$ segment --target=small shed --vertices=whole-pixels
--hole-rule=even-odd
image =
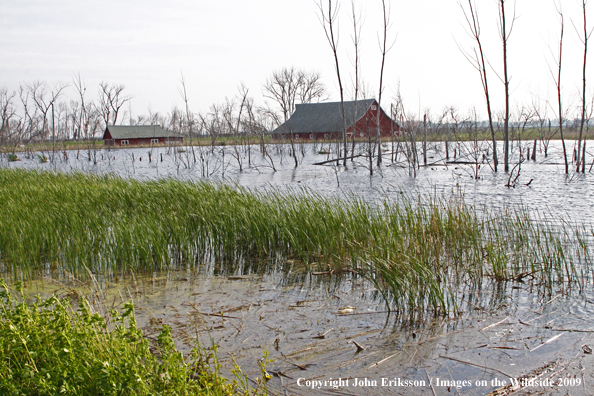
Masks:
[[[288,120],[272,132],[272,138],[280,140],[290,138],[297,140],[309,140],[338,139],[342,138],[343,123],[341,102],[326,102],[318,103],[297,104],[295,112]],[[374,99],[366,99],[357,101],[344,101],[344,107],[347,137],[363,138],[377,135],[377,124],[379,112],[380,136],[384,137],[398,135],[401,127],[390,118]]]
[[[112,125],[107,125],[103,138],[106,146],[144,145],[169,143],[174,142],[183,143],[183,136],[177,133],[162,129],[159,125],[138,125],[134,126]]]

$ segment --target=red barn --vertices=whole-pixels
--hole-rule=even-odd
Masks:
[[[283,139],[292,138],[296,140],[301,140],[342,139],[343,123],[341,102],[325,102],[319,103],[296,104],[296,109],[292,116],[284,123],[272,132],[273,139]],[[380,107],[374,99],[355,101],[344,101],[344,108],[347,131],[347,137],[352,138],[354,133],[357,138],[373,137],[377,136],[377,117],[379,112],[380,136],[385,137],[399,134],[400,127]]]
[[[106,146],[142,145],[159,144],[173,142],[183,143],[183,136],[173,132],[162,129],[160,126],[156,125],[140,126],[142,125],[132,126],[120,126],[108,125],[106,128],[103,138]]]

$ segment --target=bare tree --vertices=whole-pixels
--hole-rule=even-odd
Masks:
[[[352,39],[355,53],[354,64],[355,73],[354,86],[355,113],[358,114],[358,102],[360,83],[359,69],[360,63],[360,51],[359,51],[361,35],[361,20],[357,13],[355,9],[355,1],[351,0],[351,7],[353,23],[353,34]],[[352,138],[351,157],[351,161],[354,161],[356,138],[356,131],[353,131]]]
[[[236,110],[235,100],[227,100],[223,110],[223,117],[227,125],[228,132],[231,136],[233,143],[233,150],[231,154],[237,161],[240,173],[243,169],[243,156],[240,149],[240,140],[239,142],[240,135],[245,134],[240,129],[242,125],[242,115],[246,109],[246,105],[250,99],[248,95],[250,90],[242,84],[239,88],[239,108],[236,113],[235,108]]]
[[[480,36],[481,31],[476,8],[471,0],[468,0],[469,11],[467,13],[464,7],[460,4],[463,11],[469,29],[469,33],[474,40],[476,41],[478,49],[474,47],[472,55],[462,51],[473,67],[479,72],[486,101],[489,124],[493,148],[493,163],[494,171],[497,172],[498,167],[497,146],[493,124],[490,95],[488,83],[486,62]]]
[[[512,32],[514,23],[516,18],[515,15],[515,11],[508,31],[506,24],[505,0],[499,0],[499,11],[500,33],[503,49],[503,63],[504,71],[503,80],[505,87],[505,102],[504,135],[504,166],[505,172],[509,172],[509,129],[510,99],[509,84],[510,80],[508,74],[508,64],[507,49],[509,38]]]
[[[321,101],[325,100],[327,95],[325,86],[322,82],[320,73],[316,71],[309,72],[299,71],[298,74],[298,82],[297,97],[300,103],[310,103],[316,101]]]
[[[73,79],[73,84],[78,96],[78,100],[80,104],[73,116],[74,139],[85,139],[87,157],[89,162],[97,163],[97,149],[96,142],[94,138],[99,130],[102,119],[101,109],[96,107],[93,102],[86,99],[87,87],[84,81],[78,73]]]
[[[342,81],[340,73],[340,67],[337,53],[338,37],[335,37],[334,26],[338,13],[338,8],[334,9],[332,7],[332,1],[328,0],[327,13],[322,0],[319,0],[318,6],[320,14],[322,26],[323,26],[327,39],[333,53],[335,63],[335,67],[338,81],[341,101],[341,108],[343,123],[343,129],[342,133],[344,149],[343,165],[346,166],[346,164],[348,153],[346,128],[347,130],[344,103],[344,95]]]
[[[585,151],[582,159],[580,156],[581,146],[586,113],[586,70],[587,56],[588,42],[593,30],[588,31],[586,18],[587,0],[582,0],[583,24],[583,35],[580,39],[584,47],[583,56],[582,79],[581,115],[578,143],[576,167],[576,171],[579,172],[581,162],[585,160]]]
[[[221,134],[225,133],[226,124],[224,119],[222,115],[223,113],[223,105],[212,104],[209,112],[205,115],[200,114],[199,116],[202,124],[202,126],[211,140],[211,153],[214,153],[215,148],[216,140]]]
[[[534,114],[536,119],[536,130],[538,138],[541,142],[541,146],[545,157],[549,156],[548,155],[548,146],[551,138],[552,138],[551,134],[547,132],[547,122],[551,123],[547,118],[548,101],[545,101],[545,105],[541,105],[541,100],[532,93],[532,99],[531,110]],[[532,153],[532,159],[535,160],[536,158],[536,144]],[[550,125],[548,131],[550,132]]]
[[[386,53],[391,49],[387,47],[387,32],[390,24],[389,17],[389,12],[386,8],[385,0],[381,0],[382,2],[383,20],[382,22],[383,36],[382,40],[380,44],[381,56],[381,63],[378,100],[377,119],[377,150],[377,166],[380,166],[382,159],[382,150],[380,129],[381,129],[380,123],[381,103],[383,88],[383,78],[385,63]]]
[[[19,123],[19,128],[21,132],[21,136],[25,139],[27,143],[34,139],[42,132],[42,128],[39,128],[40,118],[37,108],[34,104],[30,103],[30,98],[31,94],[27,88],[22,85],[19,88],[19,97],[24,114],[22,119]]]
[[[120,111],[124,104],[132,99],[131,97],[126,95],[123,92],[126,86],[122,85],[111,85],[105,82],[100,82],[99,99],[99,111],[106,125],[116,125]]]
[[[284,120],[287,121],[290,115],[294,112],[296,103],[311,103],[309,102],[324,100],[326,96],[326,89],[324,85],[321,81],[321,75],[317,72],[308,72],[292,68],[284,68],[279,71],[274,71],[272,77],[268,79],[264,85],[264,96],[273,100],[280,106]]]
[[[179,92],[184,102],[185,108],[185,114],[187,130],[190,140],[190,145],[192,152],[194,163],[197,161],[193,143],[194,127],[195,121],[194,114],[190,112],[189,105],[189,100],[186,89],[186,85],[184,77],[182,72],[180,81],[181,85]]]
[[[556,86],[558,103],[559,131],[561,136],[563,151],[565,166],[565,172],[567,175],[569,171],[567,153],[563,130],[563,124],[564,120],[563,113],[561,89],[562,63],[563,46],[564,28],[564,17],[561,9],[557,6],[557,11],[559,15],[560,19],[560,32],[558,56],[556,59],[558,68],[557,69],[557,75],[555,76],[552,70],[549,69]]]
[[[406,114],[404,103],[400,90],[398,86],[394,100],[393,111],[394,109],[394,118],[398,120],[402,131],[402,135],[404,139],[402,152],[407,161],[410,176],[416,177],[418,165],[417,143],[416,139],[419,128],[419,123],[415,121],[413,116]]]
[[[78,115],[75,119],[75,139],[83,138],[88,140],[90,138],[91,126],[93,120],[93,116],[96,110],[94,108],[92,102],[88,103],[85,98],[87,88],[84,81],[78,73],[73,80],[74,87],[78,95],[80,103],[80,107],[78,110]]]
[[[42,126],[41,135],[43,138],[47,138],[49,134],[49,112],[54,106],[54,105],[63,92],[67,85],[59,81],[51,90],[48,95],[49,86],[44,82],[37,81],[30,84],[25,84],[35,105],[40,112],[42,116],[43,125]],[[55,126],[52,122],[52,132],[53,140],[55,140]]]
[[[4,145],[9,144],[13,141],[15,136],[11,128],[11,123],[12,119],[16,114],[16,109],[13,101],[16,95],[16,91],[9,94],[6,88],[2,87],[0,90],[0,122],[1,120],[0,129],[0,145]]]

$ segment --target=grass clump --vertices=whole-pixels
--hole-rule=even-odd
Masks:
[[[215,368],[211,369],[203,350],[194,349],[188,361],[177,350],[172,338],[171,330],[166,324],[152,346],[136,326],[133,303],[126,304],[122,313],[111,310],[111,316],[105,319],[92,311],[86,299],[81,299],[78,310],[74,310],[68,299],[61,300],[54,296],[45,300],[38,299],[30,305],[25,301],[22,290],[18,299],[4,282],[0,282],[0,394],[5,395],[223,395],[239,393],[236,381],[231,382],[220,376],[215,355]]]
[[[0,257],[6,269],[26,279],[39,271],[63,270],[83,278],[89,271],[109,276],[131,271],[148,271],[197,266],[205,260],[238,263],[247,258],[298,257],[305,262],[338,269],[348,266],[374,281],[391,308],[445,313],[458,310],[460,289],[480,286],[485,280],[503,283],[526,280],[543,289],[550,290],[559,283],[580,289],[589,275],[591,232],[568,225],[553,227],[546,221],[533,221],[525,210],[495,212],[479,211],[459,199],[405,198],[370,204],[355,196],[347,199],[328,198],[306,190],[253,192],[243,188],[207,182],[187,182],[169,179],[143,182],[116,177],[3,169],[0,173]]]

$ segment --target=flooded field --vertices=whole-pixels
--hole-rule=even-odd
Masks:
[[[234,360],[252,377],[258,374],[257,362],[267,350],[273,362],[267,365],[270,389],[281,394],[323,394],[334,395],[389,394],[462,395],[507,394],[511,379],[518,380],[517,394],[591,395],[594,388],[592,349],[594,345],[594,276],[587,258],[582,259],[585,270],[581,292],[564,284],[547,290],[520,279],[503,282],[486,282],[479,288],[468,288],[461,298],[464,314],[419,322],[418,316],[387,312],[386,305],[373,284],[354,272],[337,273],[317,268],[307,268],[291,260],[237,267],[211,261],[191,270],[128,276],[117,282],[99,277],[91,281],[47,277],[30,285],[30,294],[89,295],[99,312],[133,299],[146,336],[154,337],[162,323],[171,325],[180,347],[188,352],[197,336],[204,347],[216,343],[223,364]],[[11,163],[2,158],[1,166],[116,174],[143,180],[171,177],[186,180],[206,178],[228,182],[255,189],[308,189],[324,196],[337,196],[348,199],[353,193],[372,203],[401,194],[459,197],[475,207],[495,209],[524,207],[541,221],[576,224],[590,231],[594,220],[594,179],[591,173],[565,175],[558,143],[552,141],[548,157],[522,163],[519,174],[493,173],[487,164],[467,164],[467,156],[448,164],[439,143],[430,153],[428,166],[412,171],[405,159],[386,156],[383,167],[371,176],[363,157],[349,163],[347,170],[332,164],[312,165],[328,159],[332,146],[298,145],[297,166],[288,146],[269,146],[265,157],[255,145],[249,153],[230,147],[200,148],[145,148],[90,152],[57,152],[55,158],[42,164],[36,156]]]
[[[392,147],[390,143],[385,144],[384,165],[370,176],[367,158],[359,157],[348,161],[346,169],[332,162],[324,165],[313,165],[335,157],[336,144],[295,144],[297,168],[290,145],[266,145],[266,155],[262,155],[261,146],[254,145],[247,149],[228,146],[202,147],[137,148],[113,150],[58,151],[54,153],[37,153],[28,158],[23,154],[18,155],[20,161],[8,162],[5,156],[0,157],[0,166],[65,171],[81,171],[101,174],[110,173],[142,180],[172,177],[184,180],[210,179],[219,180],[259,190],[269,188],[306,188],[324,195],[348,196],[352,193],[372,201],[384,196],[394,196],[401,192],[451,196],[462,191],[467,202],[478,206],[503,207],[522,206],[581,222],[594,223],[594,211],[590,210],[594,202],[594,178],[591,172],[594,157],[588,149],[586,156],[586,174],[572,172],[565,176],[560,141],[551,141],[548,148],[548,156],[544,157],[540,143],[537,149],[536,161],[526,160],[517,168],[517,151],[510,164],[511,173],[493,172],[489,164],[480,159],[477,164],[467,164],[474,161],[471,149],[464,145],[450,142],[449,159],[445,157],[444,143],[431,143],[428,152],[428,166],[420,166],[414,173],[401,150],[398,156],[391,155]],[[533,143],[528,141],[523,148],[524,157]],[[573,151],[573,142],[567,141],[568,152]],[[49,159],[44,164],[39,161],[40,154]],[[515,179],[514,188],[505,187]],[[365,154],[364,147],[360,147],[361,156]],[[454,158],[455,147],[460,155]]]

